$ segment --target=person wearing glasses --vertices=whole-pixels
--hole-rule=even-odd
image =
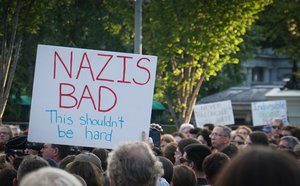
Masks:
[[[296,137],[292,136],[284,136],[280,138],[280,141],[277,147],[277,150],[286,151],[288,151],[293,152],[294,147],[298,144],[300,143],[298,139]]]
[[[5,149],[5,145],[7,142],[12,136],[12,132],[10,127],[6,125],[0,125],[0,153],[4,153]]]
[[[278,144],[279,143],[281,131],[284,124],[283,123],[282,119],[276,119],[272,120],[272,126],[271,124],[272,128],[271,133],[272,141],[276,144]]]
[[[218,126],[215,126],[211,134],[210,133],[211,143],[213,148],[213,152],[220,152],[226,147],[230,145],[230,137],[231,129],[229,127],[221,125],[216,125]]]

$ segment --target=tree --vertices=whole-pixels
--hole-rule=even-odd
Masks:
[[[44,23],[45,17],[45,12],[48,11],[47,7],[51,7],[56,4],[52,1],[21,0],[1,0],[0,5],[1,20],[0,41],[1,46],[0,51],[0,59],[1,63],[0,68],[0,82],[1,86],[0,93],[0,122],[2,122],[4,112],[6,108],[9,98],[11,89],[13,88],[17,99],[20,94],[18,93],[31,92],[32,81],[27,81],[26,67],[30,67],[31,71],[29,73],[33,78],[32,59],[28,59],[28,54],[33,52],[32,47],[33,43],[31,43],[32,36],[37,35],[39,32],[40,25]],[[15,78],[15,72],[18,65],[19,69],[19,76]],[[27,61],[31,61],[29,65],[21,63],[19,62],[25,62]]]
[[[210,1],[181,1],[152,1],[145,10],[145,18],[143,31],[144,37],[144,47],[147,53],[159,55],[158,71],[156,85],[156,97],[166,102],[169,110],[177,126],[183,123],[190,121],[194,105],[201,86],[204,80],[208,80],[211,76],[215,76],[222,68],[226,64],[239,62],[231,56],[240,50],[238,46],[243,41],[242,37],[254,21],[258,18],[257,13],[263,10],[265,6],[271,3],[271,1],[239,1],[235,0],[227,1],[220,1],[216,0]]]
[[[3,0],[0,7],[1,7],[0,11],[2,16],[1,23],[1,29],[0,33],[1,41],[1,48],[0,59],[1,63],[0,68],[0,123],[2,123],[2,119],[7,103],[14,76],[15,71],[19,57],[22,43],[22,31],[24,31],[25,27],[20,26],[19,22],[21,18],[25,19],[29,17],[28,13],[30,9],[30,4],[35,1],[29,1],[25,2],[20,0],[16,1]],[[24,11],[25,15],[22,17],[21,15]]]

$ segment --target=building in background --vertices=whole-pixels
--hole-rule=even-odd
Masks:
[[[222,101],[231,100],[235,120],[235,124],[243,124],[252,125],[252,120],[251,103],[254,102],[263,101],[286,100],[287,104],[288,119],[290,124],[300,125],[300,88],[299,90],[300,83],[299,79],[292,73],[298,70],[297,66],[297,62],[292,62],[289,58],[275,55],[271,49],[266,49],[259,52],[259,54],[254,58],[243,63],[247,75],[246,80],[241,87],[233,87],[221,92],[205,97],[196,103],[201,104]]]

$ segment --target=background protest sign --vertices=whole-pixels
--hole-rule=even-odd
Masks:
[[[211,123],[215,124],[222,125],[234,124],[234,119],[231,101],[229,99],[228,101],[224,101],[197,105],[194,107],[194,111],[197,127],[201,127],[206,123]]]
[[[275,119],[282,119],[284,123],[284,124],[288,124],[287,115],[287,108],[286,101],[284,100],[280,100],[276,101],[272,101],[258,102],[253,102],[251,103],[252,111],[252,115],[253,125],[255,126],[272,124],[272,120]]]
[[[47,143],[71,145],[108,148],[112,148],[124,141],[140,140],[142,131],[148,133],[150,125],[151,110],[156,72],[157,56],[151,56],[84,49],[39,45],[37,52],[34,82],[29,127],[29,141]]]

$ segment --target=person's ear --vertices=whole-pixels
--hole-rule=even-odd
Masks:
[[[116,186],[115,182],[114,181],[110,176],[109,178],[109,186]]]
[[[13,181],[13,186],[18,186],[18,183],[17,178],[14,178]]]

